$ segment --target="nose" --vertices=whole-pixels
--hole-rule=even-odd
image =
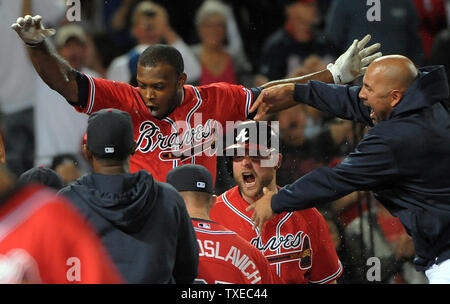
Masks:
[[[145,100],[150,100],[155,98],[155,95],[154,90],[150,89],[151,88],[147,88],[145,89],[141,89],[141,93]]]
[[[247,168],[251,168],[252,164],[251,158],[248,155],[244,156],[244,157],[242,161],[242,166]]]
[[[362,99],[366,99],[366,96],[364,86],[360,91],[358,95],[359,98]]]

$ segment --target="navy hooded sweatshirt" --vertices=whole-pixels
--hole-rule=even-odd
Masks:
[[[74,184],[63,189],[59,192],[69,198],[96,230],[123,278],[128,283],[192,283],[197,276],[198,260],[198,247],[194,230],[183,199],[171,185],[155,181],[152,176],[142,170],[133,174],[129,173],[117,175],[91,174],[79,178]]]
[[[357,190],[373,191],[375,196],[393,215],[398,217],[413,239],[416,253],[416,269],[422,270],[434,263],[438,263],[450,257],[450,116],[449,89],[444,68],[440,66],[432,66],[419,69],[419,75],[393,110],[389,119],[378,123],[374,127],[370,118],[370,110],[358,97],[361,87],[329,85],[316,81],[310,81],[307,85],[295,85],[294,100],[310,105],[322,111],[330,113],[341,118],[360,122],[373,126],[358,144],[355,150],[337,166],[333,168],[318,168],[287,186],[274,195],[271,202],[272,209],[277,213],[304,209],[335,200]]]

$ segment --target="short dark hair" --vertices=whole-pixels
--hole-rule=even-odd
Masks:
[[[161,63],[167,64],[171,65],[174,69],[178,77],[184,72],[184,62],[181,53],[174,47],[169,45],[159,44],[155,44],[150,46],[140,55],[138,63],[142,66],[147,67],[153,67]]]

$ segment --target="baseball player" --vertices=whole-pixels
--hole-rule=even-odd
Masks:
[[[56,55],[45,40],[56,33],[54,29],[45,29],[40,16],[32,17],[28,15],[23,18],[19,17],[12,27],[26,44],[34,67],[44,81],[53,89],[59,92],[72,105],[79,111],[89,114],[104,108],[117,108],[127,112],[132,116],[137,144],[136,153],[131,157],[130,171],[135,172],[143,168],[151,173],[156,180],[164,181],[168,171],[174,167],[189,163],[203,164],[212,174],[214,179],[216,175],[216,164],[214,135],[220,128],[225,129],[226,121],[234,121],[245,120],[249,115],[249,109],[261,91],[263,87],[248,89],[242,86],[219,83],[198,87],[185,85],[186,77],[183,60],[180,54],[175,48],[165,45],[152,45],[143,52],[138,60],[137,73],[138,88],[128,84],[101,79],[94,79],[73,69]],[[379,44],[364,48],[370,39],[368,35],[345,53],[326,69],[317,73],[298,78],[268,83],[265,87],[284,82],[307,82],[310,78],[332,83],[336,78],[339,83],[349,82],[362,73],[365,66],[382,54],[371,54],[379,48]]]
[[[0,163],[0,283],[46,283],[50,284],[81,283],[87,284],[98,283],[119,283],[123,281],[98,237],[82,217],[69,203],[65,198],[56,195],[56,193],[41,185],[17,186],[4,167]]]
[[[199,273],[195,283],[218,284],[232,283],[237,284],[279,284],[283,282],[271,269],[265,257],[254,247],[236,233],[209,219],[209,211],[215,203],[217,197],[213,195],[213,180],[209,171],[204,167],[200,165],[189,164],[172,169],[167,175],[167,182],[175,187],[184,199],[195,230],[199,247]]]
[[[268,222],[263,232],[252,229],[251,213],[246,211],[247,207],[263,195],[263,188],[267,187],[273,191],[278,189],[276,182],[276,170],[280,167],[282,156],[277,150],[274,143],[280,139],[269,125],[265,142],[261,141],[261,134],[262,130],[256,121],[246,121],[237,126],[234,131],[236,142],[225,149],[234,150],[233,163],[233,176],[238,185],[222,194],[211,212],[211,218],[231,230],[236,232],[262,252],[278,275],[288,284],[315,283],[324,284],[334,282],[342,274],[343,268],[336,253],[327,224],[322,215],[314,208],[309,209],[298,212],[282,212]],[[274,158],[274,165],[270,166],[262,165],[269,158]],[[250,130],[258,130],[253,136]]]

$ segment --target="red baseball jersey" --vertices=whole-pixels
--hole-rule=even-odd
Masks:
[[[0,283],[47,283],[52,284],[75,283],[119,283],[123,282],[121,278],[98,237],[66,199],[57,195],[43,186],[33,185],[21,189],[11,195],[4,201],[0,201]]]
[[[277,215],[265,225],[263,235],[259,237],[259,231],[252,229],[251,213],[245,210],[249,205],[240,194],[238,185],[222,194],[211,211],[211,218],[231,230],[236,232],[262,252],[266,257],[276,273],[288,284],[313,283],[318,283],[322,284],[334,281],[342,274],[343,268],[334,248],[328,227],[322,215],[314,208],[293,212],[285,212]]]
[[[212,221],[197,219],[192,219],[193,226],[196,233],[199,249],[199,269],[196,283],[217,284],[280,284],[284,282],[274,273],[265,257],[254,247],[234,232]]]
[[[85,74],[89,80],[89,97],[85,108],[75,107],[78,111],[89,114],[105,108],[116,108],[129,113],[133,122],[135,139],[137,143],[137,150],[130,160],[130,171],[135,172],[144,169],[151,173],[156,180],[164,182],[168,171],[176,166],[193,163],[205,166],[211,173],[215,182],[216,172],[216,144],[214,132],[225,131],[227,121],[244,121],[247,117],[254,98],[252,91],[242,86],[225,83],[218,83],[197,87],[184,85],[184,101],[167,117],[160,120],[152,116],[141,97],[138,88],[122,82],[118,82],[102,79],[95,79]]]

